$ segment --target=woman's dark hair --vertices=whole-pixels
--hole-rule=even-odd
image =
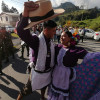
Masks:
[[[22,13],[20,13],[19,17],[19,21],[22,17]]]
[[[63,31],[69,36],[67,37],[72,37],[72,33],[67,30]]]
[[[45,22],[44,21],[43,27],[46,28],[53,28],[57,26],[57,25],[53,20],[49,20]]]

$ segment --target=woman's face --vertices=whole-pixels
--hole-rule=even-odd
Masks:
[[[60,39],[61,43],[62,44],[67,46],[68,44],[69,41],[70,43],[71,38],[69,37],[68,36],[65,32],[62,32]]]

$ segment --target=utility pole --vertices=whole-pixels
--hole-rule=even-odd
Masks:
[[[84,5],[81,5],[81,9],[83,10],[84,9]],[[81,22],[83,19],[83,11],[82,11]]]
[[[81,5],[82,9],[83,10],[85,6],[85,0],[83,0],[83,4]],[[83,11],[82,13],[81,22],[83,19]]]
[[[87,5],[87,11],[89,8],[89,0],[88,0]]]

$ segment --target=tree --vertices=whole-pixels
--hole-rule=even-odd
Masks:
[[[60,17],[59,19],[59,23],[61,24],[62,27],[65,23],[66,25],[66,19],[65,21],[64,17]]]
[[[9,9],[8,5],[5,4],[3,0],[2,2],[2,5],[1,6],[2,12],[6,12],[15,13],[19,13],[17,9],[13,7],[10,9]]]
[[[2,12],[9,12],[10,11],[8,7],[9,6],[5,4],[3,0],[1,6]]]
[[[19,13],[17,9],[13,7],[10,9],[11,14],[12,13]]]

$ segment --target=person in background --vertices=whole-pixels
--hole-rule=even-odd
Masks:
[[[73,27],[69,27],[68,29],[73,35],[74,31]]]
[[[37,25],[37,30],[40,34],[42,32],[43,28],[43,23],[39,23],[41,24]]]
[[[25,42],[21,40],[21,54],[20,58],[23,59],[24,59],[24,51],[26,47],[27,52],[27,56],[29,56],[29,47]]]
[[[60,38],[62,30],[59,28],[57,28],[56,33],[57,38],[58,42],[59,44],[60,42]]]
[[[2,65],[3,53],[3,44],[5,36],[5,30],[4,32],[3,27],[0,27],[0,75],[2,75],[3,74],[2,69]]]
[[[85,27],[83,27],[80,32],[80,34],[82,41],[83,42],[85,34]]]
[[[9,61],[9,56],[12,55],[13,60],[15,58],[14,53],[13,42],[12,41],[11,34],[6,31],[5,27],[3,27],[3,31],[5,32],[5,36],[4,41],[3,48],[5,55],[5,60],[6,58],[5,63],[8,63]]]
[[[32,27],[31,35],[32,34],[36,34],[38,37],[40,33],[41,33],[39,29],[37,29],[37,26],[36,26]]]
[[[79,27],[77,25],[74,29],[74,34],[78,34],[79,32]]]

